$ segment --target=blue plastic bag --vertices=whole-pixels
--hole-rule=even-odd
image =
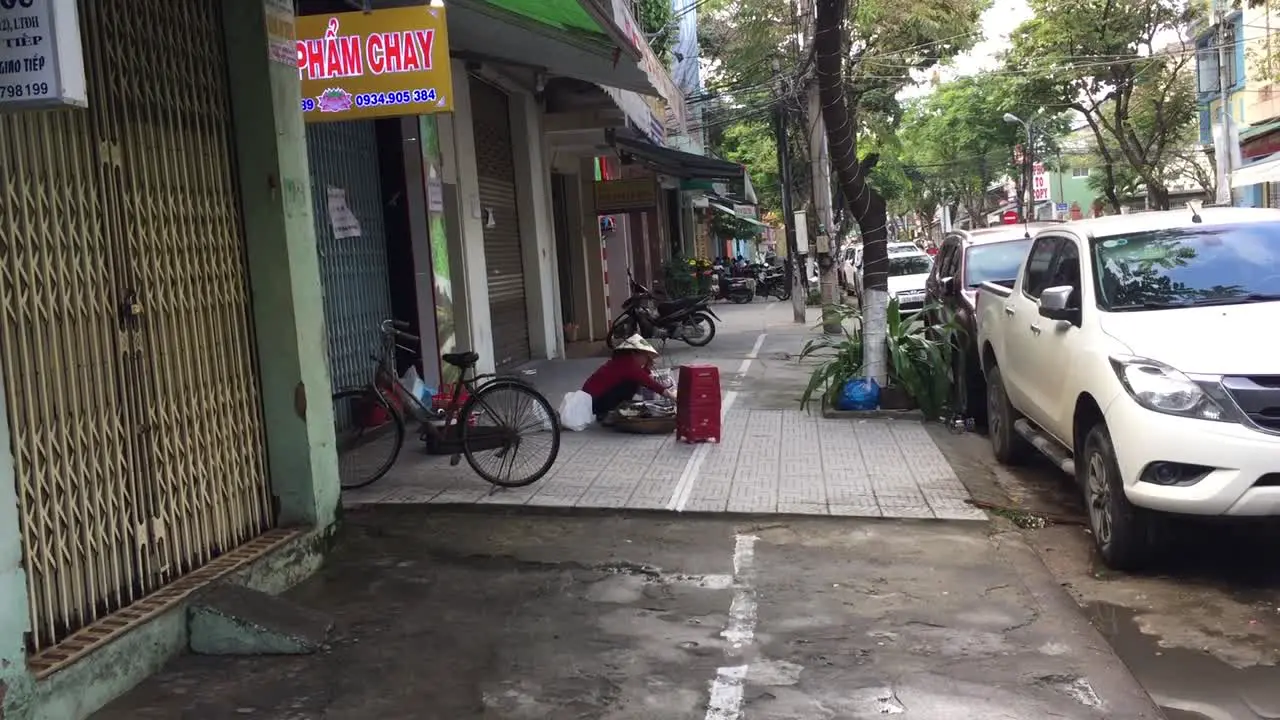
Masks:
[[[880,388],[877,382],[872,378],[852,378],[846,382],[836,400],[837,409],[844,411],[869,411],[878,409],[880,402]]]

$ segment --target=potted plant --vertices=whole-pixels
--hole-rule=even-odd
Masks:
[[[846,305],[833,305],[828,311],[840,319],[841,333],[834,335],[822,335],[806,342],[797,360],[802,362],[808,359],[818,359],[819,363],[811,373],[809,382],[801,397],[801,407],[806,410],[816,394],[820,393],[822,406],[833,406],[839,393],[849,380],[860,376],[863,368],[863,340],[861,330],[860,314],[857,309]]]
[[[910,315],[904,315],[896,299],[891,299],[886,310],[886,350],[888,357],[888,385],[881,389],[881,406],[886,409],[920,409],[928,419],[942,418],[953,401],[952,355],[961,326],[950,317],[940,324],[928,324],[927,317],[938,315],[938,308],[929,307]]]
[[[961,325],[948,318],[943,324],[929,325],[925,318],[938,313],[932,307],[910,315],[903,314],[896,300],[891,299],[886,314],[887,383],[880,389],[880,408],[887,410],[919,409],[929,420],[943,417],[952,400],[952,354]],[[824,314],[834,315],[840,320],[841,332],[835,335],[823,335],[806,343],[799,356],[800,361],[816,358],[821,360],[811,373],[809,382],[801,397],[801,405],[805,410],[817,395],[825,406],[834,406],[838,396],[849,380],[860,377],[864,368],[864,343],[859,310],[846,305],[834,305],[824,308]]]

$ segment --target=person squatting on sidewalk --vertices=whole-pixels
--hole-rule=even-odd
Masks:
[[[645,388],[663,397],[674,400],[674,393],[652,376],[652,367],[655,359],[660,353],[638,333],[618,344],[609,360],[588,377],[581,390],[592,397],[592,412],[598,421],[604,422],[612,411],[633,397],[641,388]]]

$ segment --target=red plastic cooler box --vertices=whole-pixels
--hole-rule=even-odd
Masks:
[[[718,368],[711,365],[687,365],[680,368],[677,390],[677,439],[686,442],[721,442],[721,394]]]

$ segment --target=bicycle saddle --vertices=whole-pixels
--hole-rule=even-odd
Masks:
[[[461,368],[468,368],[475,365],[479,359],[479,354],[473,351],[463,351],[465,352],[447,353],[442,355],[443,361],[451,365]]]

